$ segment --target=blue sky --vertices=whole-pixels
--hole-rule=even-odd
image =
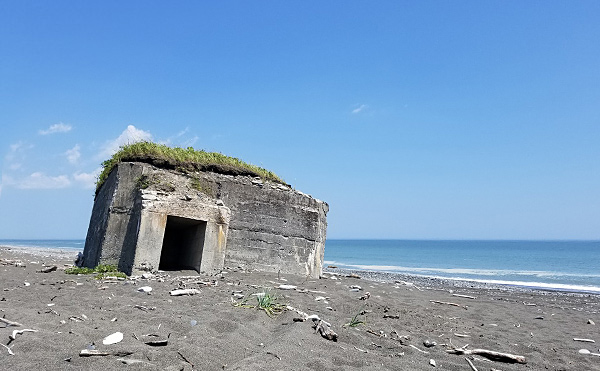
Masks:
[[[335,238],[481,239],[600,239],[600,6],[598,1],[346,1],[174,2],[136,1],[6,1],[0,2],[0,238],[85,238],[93,201],[93,184],[101,162],[124,142],[142,139],[221,152],[273,170],[296,188],[330,203],[328,237]]]

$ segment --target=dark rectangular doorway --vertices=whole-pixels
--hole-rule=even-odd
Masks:
[[[206,221],[197,220],[173,216],[167,216],[167,219],[163,241],[159,266],[160,270],[170,271],[177,270],[195,270],[200,273],[200,268],[206,228]]]

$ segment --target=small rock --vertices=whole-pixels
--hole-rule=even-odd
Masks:
[[[428,348],[436,346],[438,344],[434,341],[426,340],[424,342],[423,340],[423,345]]]
[[[351,288],[350,289],[354,290],[354,289],[358,290],[362,290],[362,287],[358,285],[353,285],[349,287]]]
[[[138,290],[136,291],[148,293],[152,291],[152,288],[149,286],[145,286],[138,288]]]
[[[593,320],[589,319],[588,318],[587,324],[594,325],[595,325],[595,322]]]
[[[282,290],[295,290],[297,287],[298,286],[292,285],[281,284],[278,288]]]
[[[429,362],[430,365],[434,367],[436,367],[436,363],[434,359],[430,359]]]
[[[143,273],[142,276],[143,279],[149,279],[154,277],[155,276],[151,273]]]

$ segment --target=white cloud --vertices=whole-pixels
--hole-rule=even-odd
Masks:
[[[24,157],[25,151],[33,147],[33,145],[24,143],[22,140],[18,142],[10,145],[9,150],[5,157],[6,164],[9,169],[14,170],[21,168]]]
[[[116,139],[106,142],[103,149],[99,154],[98,157],[102,159],[107,159],[117,152],[121,146],[137,142],[144,141],[152,141],[152,136],[149,132],[139,129],[132,125],[129,125]]]
[[[79,143],[78,145],[77,143],[73,148],[68,150],[64,153],[67,158],[68,162],[72,164],[76,164],[81,156]]]
[[[63,133],[68,132],[73,128],[69,125],[62,123],[51,125],[48,129],[44,130],[39,130],[39,134],[42,135],[47,135],[57,133]]]
[[[87,189],[91,189],[95,188],[96,181],[102,169],[100,167],[89,173],[77,173],[73,174],[73,178],[76,182],[80,183],[83,187]]]
[[[69,187],[71,185],[71,181],[69,179],[66,175],[53,176],[49,176],[41,172],[35,172],[20,181],[13,182],[17,188],[24,189],[57,189]]]
[[[185,148],[192,146],[197,142],[199,138],[198,136],[189,134],[190,130],[188,126],[185,129],[170,137],[164,140],[159,143],[169,146],[177,146]]]
[[[364,104],[361,105],[353,110],[352,109],[352,114],[357,114],[366,109],[367,107],[368,109],[368,106]]]

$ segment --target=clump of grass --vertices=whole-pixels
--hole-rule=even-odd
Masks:
[[[137,188],[141,189],[145,189],[149,187],[151,184],[150,178],[146,175],[142,175],[136,179],[136,184]]]
[[[362,324],[365,324],[365,321],[359,319],[359,316],[364,315],[365,311],[361,309],[361,310],[354,315],[350,320],[349,322],[344,325],[344,327],[356,327]]]
[[[287,184],[274,173],[263,168],[242,161],[242,160],[215,152],[207,152],[203,150],[196,150],[191,147],[185,148],[173,147],[146,141],[122,146],[119,151],[110,158],[102,163],[103,170],[99,176],[96,186],[96,192],[106,180],[111,171],[119,162],[134,161],[150,163],[158,167],[178,170],[183,172],[194,171],[209,171],[226,174],[258,176],[265,180],[283,184]]]
[[[94,268],[82,267],[73,267],[65,269],[65,274],[96,274],[94,279],[104,279],[108,277],[117,277],[124,278],[128,277],[123,272],[119,272],[117,266],[113,265],[100,264]]]
[[[214,191],[213,189],[208,182],[202,179],[196,177],[192,177],[190,181],[190,186],[194,189],[205,194],[210,196],[214,196]]]
[[[249,298],[246,298],[240,302],[234,302],[234,306],[242,307],[247,308],[254,308],[265,311],[269,317],[272,317],[283,312],[286,308],[286,305],[278,302],[277,296],[267,291],[265,292],[257,293],[252,295],[256,297],[257,303],[256,305],[248,304]]]

